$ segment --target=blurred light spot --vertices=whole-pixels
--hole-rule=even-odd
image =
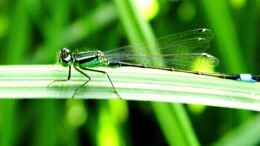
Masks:
[[[195,71],[201,72],[210,73],[214,72],[214,64],[212,63],[218,63],[218,60],[212,56],[208,54],[204,53],[206,54],[202,57],[198,57],[194,62],[192,66],[192,70]],[[200,114],[204,111],[207,106],[196,104],[190,104],[188,105],[190,110],[195,114]],[[208,59],[209,56],[212,60],[212,61]],[[212,62],[213,61],[215,62]]]
[[[84,106],[83,102],[79,100],[68,100],[67,103],[67,112],[66,117],[67,123],[73,127],[78,127],[85,123],[85,122],[87,119],[87,113]]]
[[[113,121],[109,115],[110,115],[108,111],[103,109],[102,111],[101,109],[100,120],[99,126],[98,145],[101,146],[119,146],[119,139],[117,130]]]
[[[202,114],[205,110],[207,106],[203,105],[195,104],[188,104],[188,107],[191,112],[197,115],[198,115]]]
[[[180,3],[182,4],[178,7],[178,11],[177,11],[179,18],[183,21],[193,21],[191,20],[195,17],[196,13],[196,10],[194,6],[191,2],[185,1],[187,2]]]
[[[154,18],[158,13],[159,9],[159,4],[157,0],[134,0],[136,4],[137,8],[139,12],[144,18],[146,20],[150,20]]]
[[[8,22],[7,18],[3,15],[0,15],[0,38],[6,35],[8,27]]]
[[[233,7],[237,9],[239,9],[243,7],[244,5],[245,7],[246,1],[247,0],[230,0],[230,2],[232,6]]]
[[[128,107],[126,101],[118,100],[111,100],[109,101],[111,112],[111,113],[113,117],[117,122],[122,123],[126,121],[127,121],[128,117]]]
[[[211,61],[206,58],[202,57],[197,58],[195,61],[194,61],[191,69],[194,71],[202,72],[211,73],[214,71],[214,65]]]

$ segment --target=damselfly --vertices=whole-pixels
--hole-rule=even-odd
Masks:
[[[162,69],[162,70],[183,72],[216,77],[226,79],[238,80],[243,81],[252,82],[256,82],[260,81],[260,76],[257,76],[249,74],[243,74],[233,75],[213,73],[208,73],[191,71],[190,67],[197,58],[202,58],[208,62],[213,65],[217,65],[219,60],[215,57],[205,52],[205,51],[209,46],[210,41],[213,35],[210,29],[204,28],[199,28],[201,29],[196,29],[163,37],[157,40],[158,46],[156,49],[160,52],[161,55],[155,56],[135,55],[132,51],[134,47],[136,51],[137,49],[146,46],[142,45],[127,46],[115,49],[109,51],[103,52],[99,50],[92,51],[88,50],[82,51],[73,50],[66,48],[62,48],[59,53],[59,62],[64,66],[68,66],[68,75],[67,80],[70,80],[71,76],[71,68],[72,66],[80,73],[85,76],[87,80],[79,87],[75,91],[72,97],[74,97],[80,88],[86,85],[92,78],[86,73],[83,71],[90,71],[100,73],[106,75],[112,87],[115,94],[120,97],[119,93],[114,85],[112,80],[107,72],[91,68],[89,67],[106,66],[129,66],[145,68]],[[151,65],[149,61],[158,59],[162,58],[164,62],[164,66],[159,66]]]

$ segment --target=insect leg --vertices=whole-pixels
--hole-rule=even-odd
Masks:
[[[112,87],[114,92],[119,98],[120,99],[122,99],[120,95],[114,85],[111,78],[110,78],[109,74],[105,71],[93,69],[88,68],[84,67],[81,67],[81,69],[88,70],[89,71],[101,73],[106,75]]]
[[[87,78],[89,80],[86,81],[80,86],[76,88],[72,96],[73,99],[77,93],[78,92],[80,88],[84,87],[91,79],[91,77],[85,73],[79,68],[76,67],[78,66],[73,65],[74,69],[76,70]]]
[[[69,65],[69,68],[67,80],[70,80],[71,76],[71,65]]]
[[[50,81],[52,82],[48,84],[48,87],[50,87],[53,83],[58,82],[66,81],[70,80],[71,76],[71,65],[69,65],[68,69],[69,67],[68,71],[68,75],[66,79],[56,80]]]

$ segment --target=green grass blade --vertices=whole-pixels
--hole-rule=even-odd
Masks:
[[[260,124],[260,115],[256,115],[258,116],[253,117],[247,121],[240,125],[240,126],[225,134],[223,136],[220,140],[213,144],[213,146],[235,146],[239,145],[248,146],[254,146],[258,144],[259,144],[260,140],[259,138]]]
[[[58,114],[57,101],[46,99],[48,100],[43,100],[37,101],[36,106],[38,109],[37,112],[38,117],[36,118],[40,119],[37,124],[37,126],[35,132],[35,136],[33,140],[32,141],[33,145],[42,146],[46,146],[46,145],[50,146],[54,146],[58,144],[58,130],[57,128],[60,123],[61,119],[58,118],[60,117]]]
[[[51,17],[49,21],[47,21],[46,25],[44,28],[45,32],[44,37],[45,37],[45,41],[43,45],[46,52],[42,53],[41,55],[45,57],[48,56],[47,61],[52,61],[56,59],[56,54],[58,49],[59,49],[61,41],[60,37],[64,29],[67,25],[69,19],[70,1],[68,0],[62,0],[50,1],[52,0],[48,1],[48,2],[50,14]]]
[[[243,13],[242,18],[240,18],[240,23],[239,23],[243,28],[238,32],[242,33],[240,35],[240,42],[244,51],[246,54],[246,59],[249,60],[245,62],[250,70],[248,71],[258,71],[257,69],[257,65],[254,59],[258,57],[258,53],[254,53],[257,52],[257,43],[258,33],[257,28],[258,24],[254,22],[257,21],[258,16],[257,13],[258,15],[257,9],[258,11],[257,2],[255,1],[246,1],[246,5],[243,7],[245,7],[242,11],[241,13]]]
[[[4,52],[1,52],[5,55],[1,56],[4,58],[3,62],[6,63],[11,64],[15,64],[23,62],[23,59],[26,51],[29,45],[30,39],[30,27],[29,18],[26,9],[26,1],[19,0],[14,3],[13,8],[10,14],[10,24],[8,27],[8,40],[6,45],[7,47]],[[15,124],[18,118],[17,115],[17,104],[18,102],[14,100],[3,100],[5,101],[0,101],[1,107],[2,108],[0,113],[2,118],[1,117],[0,134],[1,134],[0,143],[1,146],[9,146],[16,145],[18,141],[19,133],[21,128],[20,125]]]
[[[26,9],[26,3],[23,1],[19,0],[16,2],[15,9],[12,14],[10,25],[8,40],[8,49],[6,49],[4,53],[7,54],[5,59],[6,63],[10,64],[14,64],[19,63],[22,61],[23,61],[26,50],[29,46],[30,38],[30,25],[28,16],[25,9]]]
[[[233,19],[232,18],[231,12],[228,6],[228,2],[224,0],[219,0],[215,2],[206,0],[203,0],[202,2],[204,6],[204,9],[208,17],[210,23],[213,28],[216,35],[216,40],[219,47],[218,51],[220,52],[220,58],[224,64],[225,69],[229,72],[236,73],[241,73],[247,71],[248,71],[247,65],[247,61],[245,61],[245,56],[243,56],[239,42],[237,33],[236,26]],[[242,121],[246,119],[250,116],[250,113],[248,113],[244,111],[239,111],[240,114],[239,117],[238,121]]]
[[[96,32],[102,29],[117,18],[115,13],[114,6],[110,3],[105,3],[100,6],[90,13],[89,12],[83,17],[77,20],[57,34],[55,34],[56,40],[52,41],[52,43],[56,41],[57,45],[54,51],[56,55],[56,52],[57,48],[61,48],[67,46],[69,46],[83,39],[92,35]],[[33,59],[36,62],[45,62],[49,61],[50,57],[46,57],[42,54],[48,54],[49,50],[44,48],[47,48],[47,46],[44,46],[39,48],[35,55]],[[53,59],[57,59],[56,58],[54,54],[52,55]]]
[[[228,8],[227,1],[223,0],[213,1],[203,0],[202,2],[204,6],[204,9],[213,28],[214,28],[214,32],[216,36],[217,43],[219,47],[219,51],[222,57],[221,59],[225,64],[226,69],[230,72],[241,72],[246,71],[246,67],[244,62],[243,64],[243,58],[241,53],[236,31],[234,23],[232,20],[230,12]]]
[[[188,116],[181,114],[186,112],[183,107],[179,104],[173,104],[175,105],[170,104],[154,103],[152,104],[154,108],[154,109],[157,114],[156,115],[159,120],[160,124],[165,132],[166,134],[165,133],[166,138],[169,142],[171,144],[177,143],[181,145],[194,145],[197,143],[197,139],[194,139],[193,132],[189,127],[191,124],[187,118],[187,117]],[[173,123],[181,127],[173,126],[167,126],[169,125],[173,125]],[[172,118],[167,118],[170,116],[168,115],[173,115]],[[171,132],[173,131],[178,131],[176,132]],[[185,135],[185,137],[182,136]],[[171,109],[173,110],[168,110]],[[187,133],[182,133],[185,132]]]
[[[0,141],[0,145],[3,146],[7,146],[16,145],[18,134],[20,128],[19,126],[15,126],[15,122],[17,117],[17,102],[14,100],[1,100],[0,103],[1,110],[0,111],[0,116],[5,118],[1,118],[0,121],[0,128],[1,126],[0,135],[1,133]]]
[[[124,27],[129,39],[132,44],[141,43],[147,44],[146,45],[147,49],[143,48],[143,49],[138,48],[133,50],[135,54],[140,55],[140,54],[149,56],[150,55],[160,56],[159,52],[156,49],[157,44],[155,40],[155,37],[149,25],[146,21],[143,20],[142,16],[138,12],[133,1],[129,0],[122,1],[120,0],[114,0],[115,3],[122,23]],[[187,143],[194,145],[199,145],[195,135],[192,130],[191,125],[185,125],[189,127],[185,128],[190,130],[179,133],[181,131],[174,130],[176,131],[167,131],[167,129],[163,128],[162,128],[165,135],[171,133],[171,135],[175,135],[177,133],[181,139],[174,142],[181,142],[179,143],[171,143],[171,138],[173,137],[166,136],[167,140],[170,145],[178,145],[182,146],[185,141],[189,141]],[[175,127],[171,129],[179,129],[177,128],[182,126],[177,123],[171,123],[171,124],[163,122],[160,122],[162,119],[161,115],[157,110],[156,108],[161,108],[156,105],[153,105],[156,116],[158,119],[159,123],[164,124],[168,124],[166,125],[161,125],[161,127]],[[159,57],[155,60],[151,60],[151,63],[157,65],[162,65],[163,63],[162,58]],[[176,108],[175,105],[172,105],[172,108],[167,108],[169,107],[162,108],[162,112],[169,113],[172,109],[174,110]],[[175,119],[179,119],[173,113],[172,115],[168,115],[168,118],[171,118],[173,122],[174,120]],[[180,112],[179,115],[187,116],[185,112],[182,112],[185,110],[179,110],[175,112]],[[188,138],[191,138],[187,135],[193,136],[192,140]],[[143,59],[141,58],[137,58],[137,61]],[[183,121],[186,123],[190,123],[187,121]],[[188,120],[188,118],[183,119]]]
[[[241,108],[245,109],[258,110],[260,109],[259,103],[260,95],[260,83],[249,83],[215,78],[184,73],[164,71],[152,69],[147,69],[128,67],[121,67],[119,68],[97,68],[108,72],[121,95],[126,100],[138,100],[151,101],[191,103],[195,103],[215,106]],[[72,80],[61,82],[57,81],[52,84],[53,80],[57,80],[66,79],[68,69],[54,65],[42,65],[34,66],[31,65],[27,66],[0,66],[0,98],[8,97],[17,99],[24,98],[71,98],[71,96],[74,92],[74,89],[80,86],[84,82],[85,78],[74,70],[72,74]],[[88,74],[94,79],[78,93],[76,98],[87,99],[118,99],[118,97],[114,94],[110,84],[107,79],[103,74],[88,72]]]

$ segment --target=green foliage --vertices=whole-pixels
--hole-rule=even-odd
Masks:
[[[212,1],[204,0],[200,1],[154,0],[151,5],[140,10],[135,5],[134,0],[118,0],[110,1],[100,0],[76,1],[62,0],[51,1],[47,0],[18,0],[14,1],[2,0],[0,4],[0,50],[1,64],[37,64],[56,63],[56,52],[62,47],[97,49],[106,50],[128,44],[143,42],[148,48],[132,50],[137,54],[148,55],[161,55],[156,48],[156,37],[189,29],[206,26],[214,30],[215,36],[212,47],[208,52],[218,57],[222,61],[216,71],[229,73],[250,72],[259,73],[259,66],[257,62],[260,47],[257,41],[259,37],[258,24],[260,5],[258,0],[224,0]],[[75,102],[64,100],[0,100],[0,146],[23,145],[46,145],[50,146],[59,145],[102,145],[106,144],[121,145],[161,145],[165,144],[174,145],[231,145],[259,145],[259,115],[253,112],[244,111],[221,108],[206,107],[200,114],[187,111],[184,106],[161,103],[134,102],[116,101],[87,101],[79,100]],[[240,83],[237,87],[236,91],[247,92],[247,84]],[[152,64],[163,64],[163,58],[156,60],[151,60]],[[234,88],[235,82],[225,82]],[[255,86],[253,90],[257,91],[259,86]],[[233,97],[224,99],[234,101]],[[251,98],[255,100],[253,92]],[[245,103],[252,100],[244,100]]]

